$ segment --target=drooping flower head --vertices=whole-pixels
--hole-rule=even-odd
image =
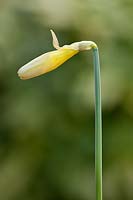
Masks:
[[[70,58],[76,54],[80,51],[88,50],[92,48],[97,48],[96,44],[94,42],[90,41],[86,41],[76,42],[69,45],[65,45],[61,47],[60,48],[58,40],[54,32],[51,29],[51,32],[53,40],[53,46],[54,46],[56,50],[48,52],[34,59],[33,60],[26,64],[18,70],[18,76],[22,79],[24,80],[36,77],[43,74],[51,71],[57,68],[58,67]]]

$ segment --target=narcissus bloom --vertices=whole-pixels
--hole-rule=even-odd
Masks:
[[[27,64],[22,67],[18,70],[18,75],[20,78],[24,80],[39,76],[50,71],[54,70],[70,58],[76,54],[81,51],[93,49],[94,73],[95,81],[95,168],[96,198],[98,200],[102,200],[102,118],[101,97],[101,87],[100,68],[99,53],[97,45],[94,42],[90,41],[82,41],[73,43],[69,45],[65,45],[62,47],[59,46],[59,43],[57,38],[54,32],[51,30],[52,35],[53,39],[53,46],[54,46],[56,50],[44,54],[36,58]]]
[[[69,45],[65,45],[61,47],[60,48],[58,40],[54,32],[51,30],[53,41],[53,46],[54,46],[56,50],[46,53],[38,57],[26,64],[18,70],[18,76],[22,79],[24,80],[39,76],[50,71],[54,70],[70,58],[76,54],[80,51],[88,50],[92,48],[97,48],[96,44],[94,42],[90,41],[86,41],[76,42]]]

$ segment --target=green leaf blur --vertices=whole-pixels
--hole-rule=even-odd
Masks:
[[[100,51],[102,83],[103,128],[103,191],[104,199],[111,200],[133,200],[133,157],[133,61],[132,57],[133,47],[133,28],[132,24],[133,12],[133,4],[132,0],[117,0],[113,1],[97,0],[31,0],[27,1],[13,0],[0,0],[0,7],[0,114],[0,200],[95,200],[94,153],[94,87],[92,57],[92,52],[84,52],[77,55],[65,63],[58,69],[47,74],[30,80],[24,81],[20,80],[17,75],[17,70],[26,63],[36,57],[48,51],[53,50],[50,29],[54,30],[60,39],[61,45],[83,40],[91,40],[97,43]]]

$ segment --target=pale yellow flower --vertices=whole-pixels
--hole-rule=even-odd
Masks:
[[[60,66],[62,64],[70,58],[79,52],[79,51],[88,50],[94,47],[95,48],[96,48],[96,44],[95,43],[90,41],[86,41],[76,42],[69,45],[65,45],[62,47],[59,46],[59,43],[57,38],[54,32],[51,30],[52,35],[53,39],[53,46],[58,50],[51,51],[40,56],[31,61],[22,67],[18,70],[18,76],[22,79],[24,80],[32,78],[43,74],[53,70]]]

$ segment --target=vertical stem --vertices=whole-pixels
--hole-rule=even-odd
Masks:
[[[98,48],[93,48],[93,60],[94,64],[95,82],[95,172],[96,190],[96,200],[102,200],[102,117],[101,100],[101,88],[100,71],[100,66],[99,55]]]

